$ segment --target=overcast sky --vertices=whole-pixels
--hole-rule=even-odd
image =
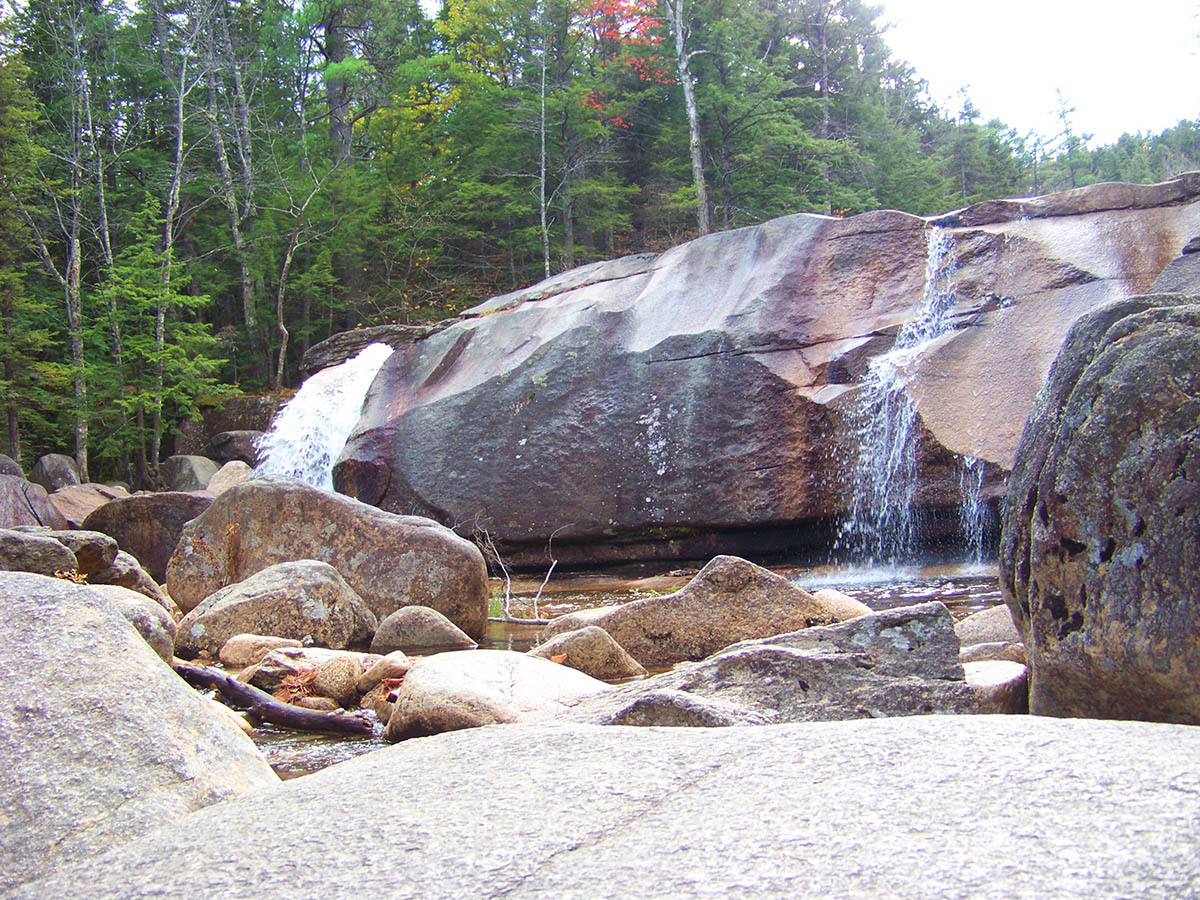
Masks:
[[[1124,131],[1156,132],[1200,115],[1200,0],[1108,0],[878,0],[886,10],[880,21],[893,23],[885,38],[896,56],[909,62],[930,85],[931,98],[952,112],[962,106],[955,96],[962,87],[985,118],[1000,118],[1023,134],[1033,129],[1048,137],[1061,130],[1054,116],[1057,88],[1074,111],[1074,130],[1095,135],[1091,147],[1113,142]]]

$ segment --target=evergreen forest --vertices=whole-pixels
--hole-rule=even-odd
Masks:
[[[880,9],[860,0],[447,0],[434,19],[411,0],[26,0],[0,18],[0,316],[6,453],[27,465],[44,451],[72,452],[86,477],[150,486],[177,423],[238,392],[278,391],[296,384],[299,356],[317,340],[362,325],[429,322],[587,261],[667,248],[697,235],[806,211],[842,217],[881,207],[931,215],[987,198],[1043,193],[1103,181],[1154,182],[1200,166],[1200,118],[1157,134],[1128,134],[1106,147],[1075,129],[1068,98],[1060,98],[1058,135],[1019,134],[1001,121],[984,121],[964,93],[956,110],[934,106],[918,72],[890,52]]]

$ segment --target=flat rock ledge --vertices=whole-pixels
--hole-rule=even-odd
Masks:
[[[544,725],[496,726],[407,741],[260,793],[203,810],[96,858],[80,858],[61,872],[15,891],[13,898],[69,896],[85,883],[89,899],[159,896],[183,884],[193,900],[239,896],[458,898],[730,897],[915,898],[1176,898],[1195,895],[1200,879],[1200,728],[1160,724],[1002,716],[932,716],[721,729],[687,729]],[[393,798],[381,815],[379,797]]]

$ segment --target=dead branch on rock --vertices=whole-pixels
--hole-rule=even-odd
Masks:
[[[172,668],[189,683],[198,687],[215,689],[233,705],[243,708],[251,715],[263,721],[298,730],[363,735],[372,735],[374,728],[372,721],[362,714],[330,713],[306,709],[283,703],[256,687],[239,681],[233,676],[214,668],[189,664],[176,658],[172,660]]]

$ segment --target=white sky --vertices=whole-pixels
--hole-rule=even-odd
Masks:
[[[1076,132],[1094,134],[1090,147],[1113,142],[1125,131],[1156,133],[1183,120],[1200,118],[1200,0],[956,0],[874,0],[885,7],[880,21],[894,25],[884,35],[895,57],[905,60],[929,83],[931,97],[950,113],[961,108],[956,95],[963,86],[984,120],[998,117],[1023,135],[1033,129],[1048,137],[1058,133],[1056,87],[1074,110],[1073,123]]]

